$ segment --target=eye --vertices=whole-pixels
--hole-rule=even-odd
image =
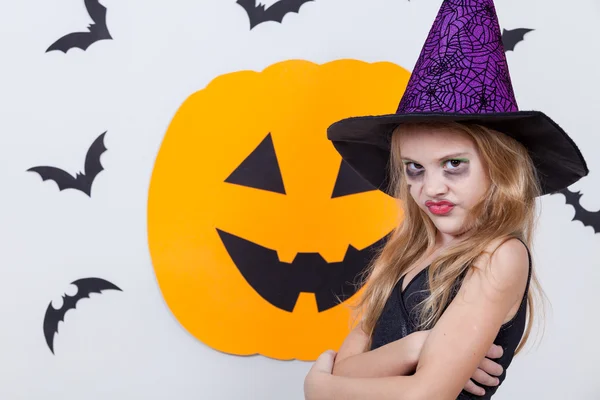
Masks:
[[[273,143],[271,133],[269,133],[263,140],[242,162],[227,178],[225,182],[282,194],[286,194],[281,173]]]
[[[417,172],[423,169],[423,166],[419,164],[412,162],[407,162],[406,165],[407,170],[411,172]]]
[[[342,160],[331,198],[333,198],[345,196],[375,190],[375,187],[363,178],[346,162]]]
[[[461,164],[465,163],[466,161],[467,160],[452,159],[451,160],[447,160],[444,164],[445,167],[452,170],[453,169],[455,169],[461,166]]]

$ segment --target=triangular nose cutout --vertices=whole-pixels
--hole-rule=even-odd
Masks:
[[[228,177],[225,182],[282,194],[286,194],[272,139],[270,132],[255,149]]]
[[[351,168],[349,164],[342,160],[332,195],[332,198],[340,197],[348,195],[366,192],[375,190],[375,188]]]

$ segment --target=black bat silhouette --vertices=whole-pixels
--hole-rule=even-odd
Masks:
[[[580,198],[584,195],[580,192],[572,192],[567,188],[557,192],[564,195],[566,199],[566,204],[573,206],[575,210],[575,214],[572,221],[578,221],[582,222],[584,226],[589,226],[593,228],[595,233],[600,233],[600,211],[589,211],[582,207],[580,203]]]
[[[297,14],[302,5],[310,1],[315,1],[313,0],[281,0],[265,9],[265,5],[261,4],[257,5],[255,0],[237,0],[236,3],[240,5],[245,10],[248,15],[250,23],[250,29],[252,29],[259,24],[268,21],[272,21],[281,23],[285,15],[292,12]]]
[[[515,46],[519,43],[524,40],[524,36],[530,32],[534,29],[522,28],[516,28],[518,29],[511,30],[503,29],[502,34],[502,39],[503,45],[505,49],[505,52],[510,51],[514,51]]]
[[[66,172],[62,169],[49,166],[38,166],[30,168],[26,171],[33,172],[37,172],[44,181],[49,180],[54,180],[57,184],[60,191],[67,189],[76,189],[81,191],[91,197],[91,191],[92,185],[97,175],[104,169],[100,161],[100,156],[107,150],[103,141],[106,131],[105,131],[91,145],[87,153],[85,161],[84,173],[77,173],[75,177]]]
[[[85,6],[90,17],[95,22],[88,26],[88,32],[78,32],[70,33],[60,38],[47,48],[46,53],[55,50],[61,51],[65,53],[72,48],[79,48],[85,51],[91,44],[101,40],[111,40],[112,38],[106,24],[106,8],[96,0],[84,0]]]
[[[104,290],[114,290],[123,291],[118,287],[110,282],[100,278],[92,277],[77,280],[71,283],[77,287],[77,293],[73,296],[63,295],[63,304],[61,308],[57,310],[52,306],[52,302],[48,304],[43,323],[43,330],[47,345],[54,355],[53,343],[54,337],[58,331],[58,326],[59,322],[63,321],[66,313],[71,309],[75,309],[78,302],[84,298],[89,298],[91,293],[100,293]]]

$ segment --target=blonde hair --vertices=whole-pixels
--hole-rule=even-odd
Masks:
[[[535,169],[528,153],[523,145],[509,136],[479,125],[452,123],[421,123],[400,125],[393,132],[391,146],[391,183],[394,195],[400,201],[403,220],[390,235],[386,243],[372,262],[359,277],[363,291],[357,302],[350,306],[354,311],[354,321],[359,319],[363,330],[371,337],[376,324],[387,300],[401,276],[435,245],[436,227],[410,195],[400,155],[399,138],[403,133],[422,128],[433,130],[450,130],[466,133],[474,142],[484,163],[490,180],[489,188],[481,200],[471,211],[466,224],[467,232],[461,240],[445,249],[429,266],[429,294],[421,304],[419,329],[431,329],[439,319],[452,298],[452,294],[459,279],[486,250],[493,241],[520,238],[531,250],[536,214],[536,198],[541,193]],[[544,294],[533,268],[527,301],[528,307],[527,329],[515,353],[519,353],[529,337],[534,317],[533,291]]]

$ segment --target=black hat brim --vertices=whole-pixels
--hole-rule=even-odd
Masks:
[[[405,123],[448,121],[477,124],[502,132],[522,143],[527,148],[537,170],[541,188],[541,195],[557,192],[571,185],[589,173],[585,160],[577,146],[564,130],[549,117],[542,112],[536,111],[517,111],[519,112],[479,114],[433,113],[393,114],[373,116],[364,116],[347,118],[330,125],[327,131],[327,136],[344,160],[360,175],[378,189],[391,195],[389,166],[391,134],[398,125]]]

